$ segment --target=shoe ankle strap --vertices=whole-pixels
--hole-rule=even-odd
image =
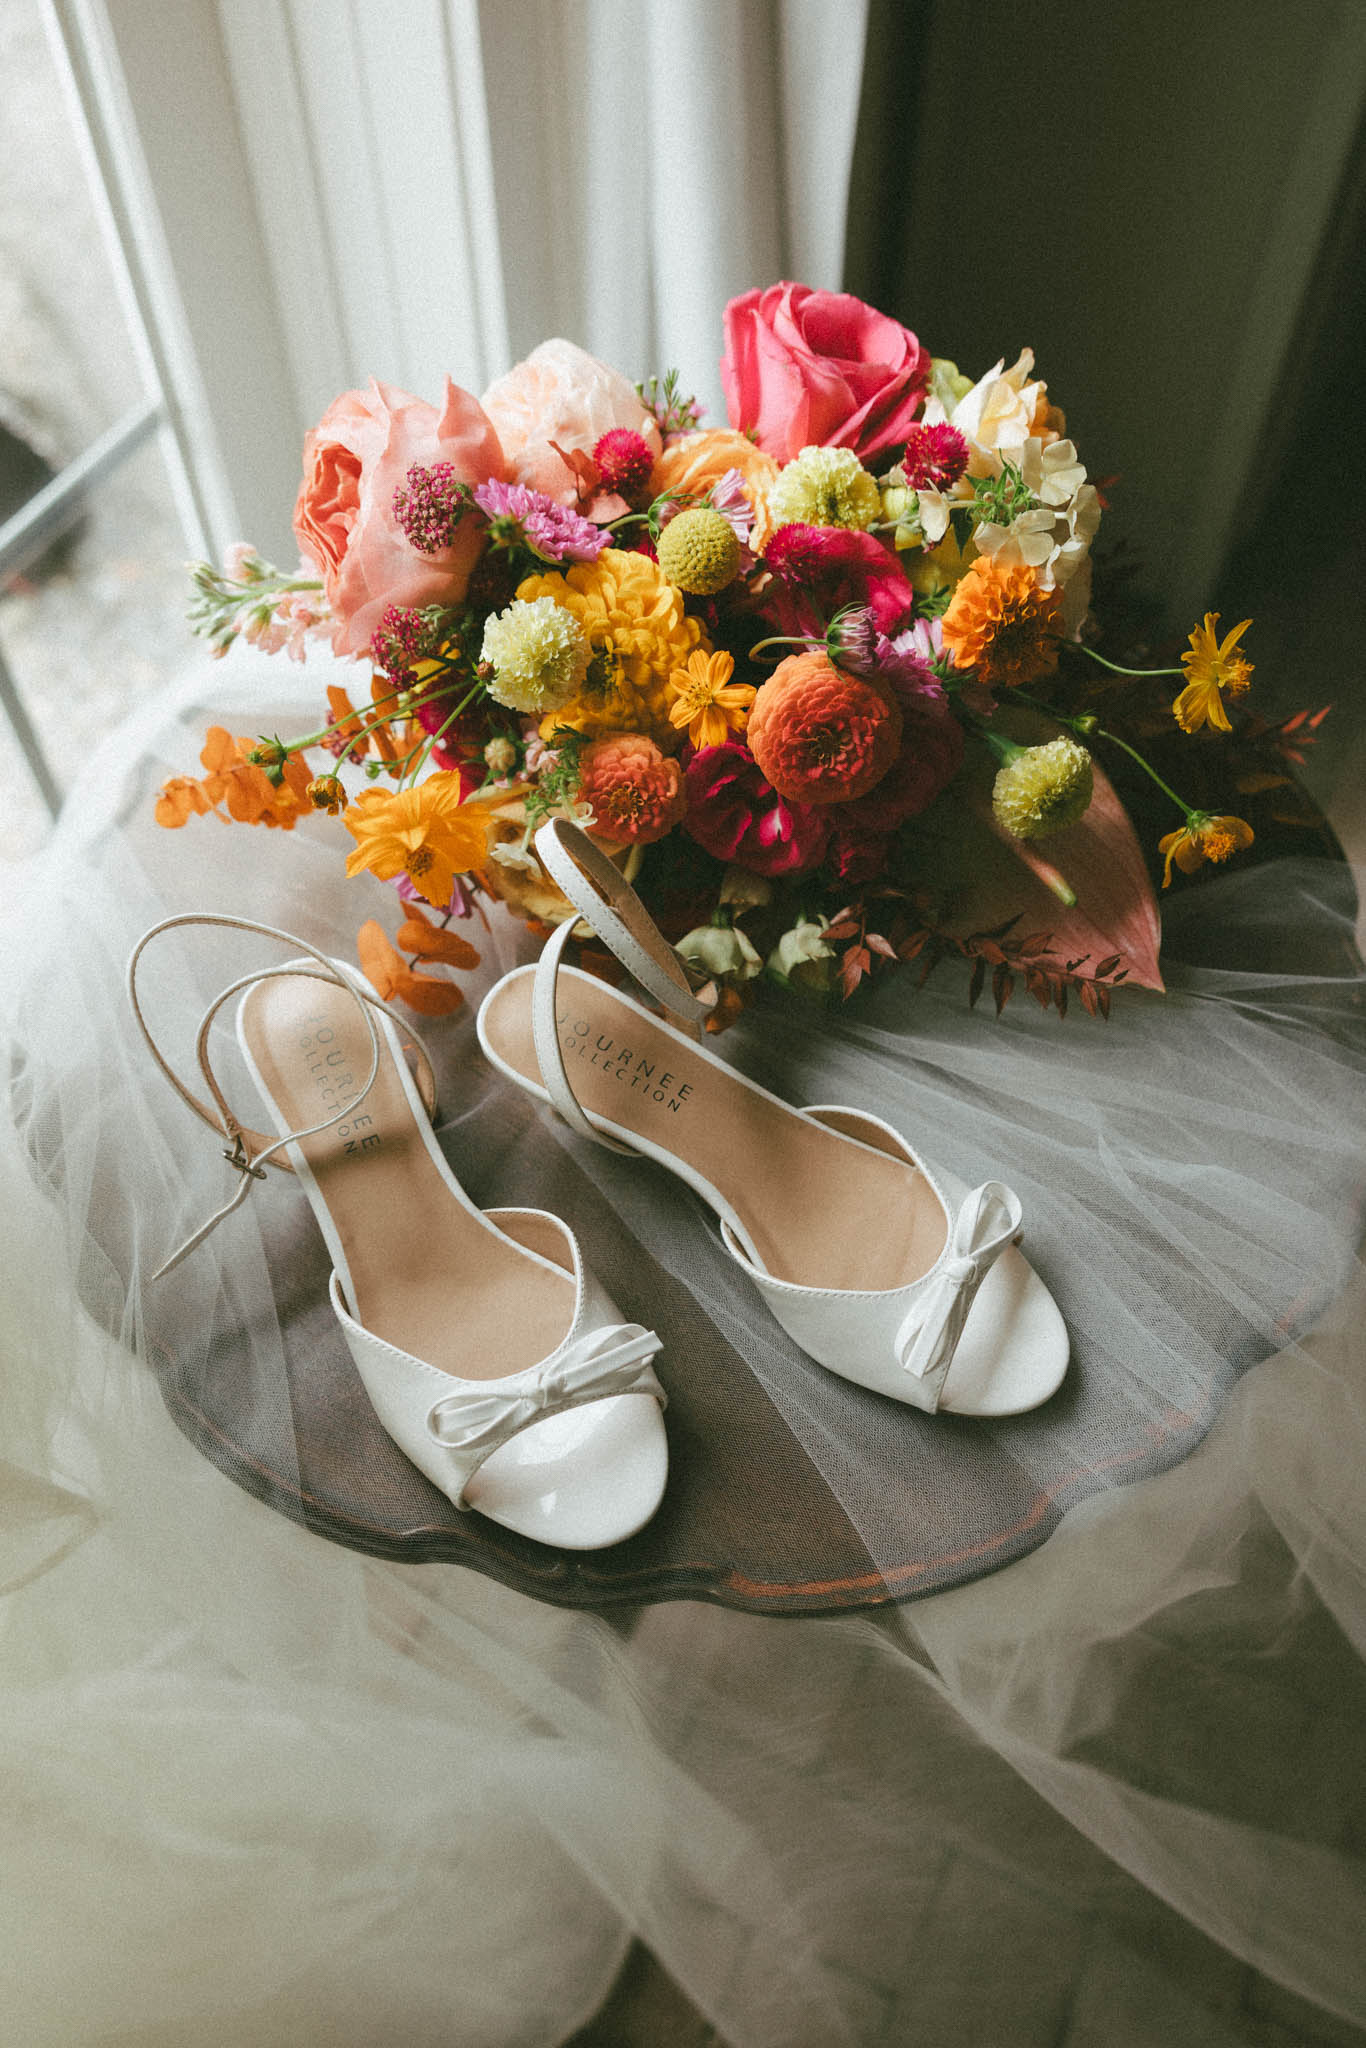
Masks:
[[[535,849],[547,872],[597,934],[643,988],[681,1025],[700,1028],[716,1008],[717,992],[714,982],[695,977],[689,966],[665,940],[636,892],[617,868],[583,830],[566,819],[555,818],[543,825],[535,836]]]
[[[431,1057],[407,1021],[384,1001],[342,972],[325,954],[290,933],[254,921],[211,913],[183,913],[161,921],[141,936],[128,962],[126,986],[133,1015],[156,1065],[179,1096],[210,1128],[230,1142],[223,1155],[242,1177],[232,1198],[165,1261],[153,1278],[159,1278],[195,1249],[244,1199],[267,1165],[294,1171],[283,1150],[292,1143],[319,1134],[353,1111],[374,1085],[380,1069],[383,1047],[371,1011],[381,1012],[395,1024],[417,1054],[417,1088],[429,1115],[436,1114],[435,1080]],[[331,1115],[313,1126],[271,1137],[246,1125],[233,1112],[213,1071],[208,1049],[210,1030],[221,1009],[230,999],[267,980],[301,977],[324,980],[342,989],[356,1004],[369,1034],[372,1056],[369,1074],[361,1090]],[[257,970],[239,977],[218,993],[201,1018],[196,1037],[196,1059],[213,1102],[213,1109],[187,1086],[162,1053],[144,1015],[137,990],[137,973],[143,954],[152,941],[172,929],[194,926],[217,927],[264,936],[309,956],[310,962]]]
[[[686,964],[665,941],[639,897],[619,871],[581,829],[564,819],[553,819],[536,834],[535,849],[549,875],[635,979],[678,1023],[699,1033],[717,1001],[714,984],[695,990]],[[559,1039],[558,971],[577,920],[569,918],[547,940],[537,966],[532,1005],[533,1040],[541,1076],[554,1111],[576,1132],[614,1150],[634,1156],[636,1148],[599,1131],[590,1121],[574,1094]]]

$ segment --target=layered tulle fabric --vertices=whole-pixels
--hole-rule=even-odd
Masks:
[[[170,1308],[141,1279],[226,1196],[214,1139],[163,1086],[130,1028],[120,984],[132,940],[172,911],[215,908],[281,925],[340,953],[393,893],[341,879],[335,827],[315,820],[288,836],[201,820],[170,834],[150,821],[156,782],[189,767],[209,718],[242,732],[306,729],[331,668],[293,672],[243,656],[199,673],[122,735],[86,778],[52,847],[11,892],[5,921],[3,1227],[6,1372],[0,1438],[6,1878],[0,1902],[7,2038],[26,2043],[555,2044],[588,2016],[638,1933],[727,2040],[748,2048],[882,2042],[1257,2041],[1330,2013],[1364,2020],[1366,1640],[1361,1215],[1366,1050],[1350,876],[1332,863],[1242,869],[1165,905],[1168,998],[1125,997],[1108,1028],[1011,1005],[1001,1021],[966,1010],[961,984],[896,981],[840,1014],[768,1006],[724,1041],[737,1063],[797,1101],[848,1101],[890,1118],[964,1179],[1007,1178],[1025,1199],[1031,1249],[1074,1329],[1077,1369],[1049,1411],[1005,1427],[920,1419],[898,1434],[852,1426],[848,1389],[793,1353],[677,1185],[556,1130],[480,1065],[465,1016],[435,1029],[448,1149],[482,1199],[543,1199],[584,1229],[603,1279],[629,1308],[655,1287],[698,1383],[746,1376],[736,1413],[776,1417],[793,1517],[826,1500],[880,1605],[821,1618],[730,1611],[685,1585],[660,1604],[555,1605],[458,1564],[362,1555],[273,1510],[252,1472],[311,1495],[309,1358],[328,1342],[325,1303],[304,1297],[312,1222],[291,1184],[267,1185],[170,1279]],[[183,1058],[203,1004],[240,968],[237,953],[174,942],[153,1014]],[[735,1448],[735,1546],[753,1499],[781,1532],[758,1434]],[[209,1389],[232,1375],[193,1443],[163,1397],[168,1384]],[[510,924],[487,936],[472,995],[528,945]],[[986,1529],[1011,1540],[966,1557]]]

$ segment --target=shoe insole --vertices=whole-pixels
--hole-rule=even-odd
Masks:
[[[770,1275],[799,1285],[852,1290],[896,1289],[920,1277],[939,1258],[948,1227],[940,1201],[912,1164],[810,1121],[705,1057],[700,1049],[628,1005],[609,986],[575,969],[560,970],[557,1026],[571,1088],[585,1109],[673,1154],[731,1206]],[[483,1022],[491,1046],[510,1068],[537,1085],[541,1079],[532,1032],[532,970],[510,976],[490,999]]]
[[[573,1278],[529,1260],[454,1196],[425,1117],[418,1123],[378,1017],[380,1073],[354,1112],[300,1145],[349,1269],[348,1307],[364,1328],[431,1365],[465,1379],[498,1379],[537,1363],[557,1348],[569,1331],[575,1299]],[[286,1129],[306,1129],[361,1093],[372,1062],[371,1039],[355,1002],[333,984],[300,974],[260,982],[242,999],[241,1028],[260,1076]],[[532,1250],[562,1267],[565,1245],[557,1230],[518,1220],[514,1234]]]

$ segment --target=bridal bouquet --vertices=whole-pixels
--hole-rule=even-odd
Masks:
[[[358,688],[329,684],[316,729],[302,736],[208,734],[201,777],[167,781],[156,814],[171,827],[197,813],[287,829],[314,810],[339,818],[348,871],[396,883],[403,914],[396,945],[376,919],[360,932],[361,963],[382,994],[440,1013],[461,995],[432,965],[469,966],[478,956],[452,926],[495,898],[541,929],[573,914],[535,857],[533,833],[552,814],[574,818],[618,861],[682,956],[720,988],[723,1023],[765,976],[789,988],[850,992],[869,971],[952,952],[973,960],[973,999],[990,973],[999,1009],[1019,979],[1043,1005],[1065,1010],[1069,987],[1095,1015],[1127,976],[1158,988],[1156,909],[1132,829],[1091,751],[1098,738],[1147,763],[1091,710],[1048,703],[1061,660],[1087,661],[1092,547],[1104,504],[1028,351],[974,379],[860,300],[786,283],[734,299],[724,312],[726,427],[706,427],[674,375],[637,385],[565,340],[547,341],[476,399],[448,381],[439,407],[377,382],[339,397],[308,436],[293,526],[305,561],[285,575],[239,543],[221,570],[197,565],[194,623],[224,653],[235,637],[300,658],[315,635],[357,663]],[[1222,730],[1252,674],[1239,641],[1208,614],[1182,657],[1173,715],[1184,731]],[[1174,808],[1163,877],[1227,858],[1253,838],[1243,820],[1189,805],[1160,783]]]

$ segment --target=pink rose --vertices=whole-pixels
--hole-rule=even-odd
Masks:
[[[729,743],[699,750],[688,763],[685,773],[687,812],[682,828],[706,851],[757,875],[776,876],[805,872],[819,864],[829,839],[830,825],[816,807],[783,801],[767,782],[745,747]]]
[[[759,447],[781,461],[790,461],[807,445],[848,446],[863,462],[905,441],[930,381],[930,356],[913,333],[851,295],[823,292],[799,284],[781,283],[762,291],[755,290],[729,302],[724,315],[726,350],[721,367],[730,423],[740,431],[754,431]]]
[[[489,387],[481,400],[498,434],[514,480],[569,506],[579,503],[581,477],[556,449],[588,457],[598,440],[610,430],[625,428],[641,436],[656,459],[662,449],[658,427],[625,377],[565,339],[549,339]]]
[[[484,524],[476,518],[463,523],[451,547],[429,555],[415,550],[394,518],[393,497],[413,464],[449,463],[460,480],[474,483],[507,476],[497,433],[476,399],[447,380],[443,410],[372,378],[366,391],[350,390],[334,401],[304,443],[304,474],[294,512],[294,531],[301,549],[323,573],[330,605],[339,623],[333,642],[338,652],[364,653],[387,605],[413,607],[460,602],[484,541]]]

